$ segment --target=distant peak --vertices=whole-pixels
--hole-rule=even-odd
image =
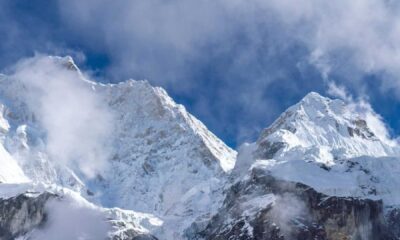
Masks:
[[[299,152],[306,152],[309,159],[316,159],[319,161],[332,162],[336,159],[343,159],[351,157],[356,157],[364,155],[377,156],[391,156],[398,153],[398,147],[390,144],[390,139],[378,136],[373,122],[365,117],[365,113],[355,110],[351,103],[347,104],[343,100],[324,97],[317,93],[311,92],[304,97],[301,101],[286,110],[274,123],[264,130],[257,141],[258,147],[256,156],[267,159],[281,157],[282,159],[291,158],[288,156],[295,156]],[[370,118],[374,118],[376,123],[381,124],[372,109],[368,110]]]
[[[329,103],[334,100],[327,97],[325,97],[316,92],[310,92],[304,97],[303,98],[298,104],[303,105],[309,105],[318,106],[318,104],[324,104],[324,105]],[[338,101],[340,101],[339,99]]]
[[[56,63],[61,65],[69,70],[71,70],[75,71],[80,72],[80,70],[76,64],[71,56],[68,55],[63,57],[57,56],[48,56],[48,58]]]
[[[325,100],[328,98],[324,97],[318,93],[313,91],[309,92],[303,99],[303,100],[316,99]]]

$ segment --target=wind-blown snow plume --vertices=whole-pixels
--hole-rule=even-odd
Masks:
[[[377,137],[382,141],[387,144],[392,146],[396,144],[396,140],[391,138],[390,134],[390,130],[387,125],[384,121],[382,117],[377,113],[374,110],[367,99],[363,98],[355,99],[347,90],[344,86],[338,85],[334,82],[330,81],[328,85],[328,93],[333,96],[341,99],[347,103],[351,111],[358,114],[360,118],[365,120],[368,126]]]
[[[83,79],[82,74],[74,66],[71,58],[58,58],[52,57],[36,56],[36,57],[25,59],[16,64],[12,77],[16,81],[22,81],[27,90],[25,100],[31,110],[35,115],[38,121],[45,129],[47,138],[47,150],[52,158],[72,167],[77,166],[88,176],[93,176],[97,170],[102,169],[106,164],[107,152],[106,143],[108,135],[111,129],[112,115],[100,97],[96,95],[91,83]]]

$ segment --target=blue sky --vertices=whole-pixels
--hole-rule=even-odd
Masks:
[[[234,147],[244,141],[254,141],[262,128],[266,127],[284,110],[298,101],[308,92],[315,91],[325,95],[335,95],[329,86],[335,85],[343,89],[355,99],[366,99],[385,120],[391,129],[393,136],[399,136],[400,130],[400,18],[397,1],[346,1],[342,0],[325,2],[314,0],[202,0],[198,1],[176,0],[135,0],[131,1],[91,0],[84,1],[6,0],[0,2],[0,31],[2,36],[0,46],[0,68],[4,71],[21,58],[32,56],[36,53],[59,55],[71,55],[82,69],[92,74],[100,82],[118,82],[129,78],[149,80],[152,84],[164,87],[176,101],[183,104],[225,142]]]

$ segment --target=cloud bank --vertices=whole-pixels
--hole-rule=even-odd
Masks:
[[[264,1],[258,0],[246,1],[242,0],[194,1],[173,0],[167,2],[158,0],[121,2],[114,2],[107,0],[74,1],[60,1],[60,10],[63,21],[78,36],[85,37],[93,47],[105,47],[115,62],[111,67],[118,74],[134,74],[158,77],[153,81],[179,81],[179,76],[168,77],[169,74],[176,75],[182,74],[189,61],[204,54],[204,47],[216,46],[214,54],[234,50],[236,46],[247,48],[233,57],[231,65],[248,63],[257,57],[257,50],[268,58],[268,51],[278,51],[296,44],[306,48],[304,55],[325,74],[331,72],[350,73],[349,80],[356,81],[362,74],[384,72],[389,75],[398,76],[400,37],[400,16],[396,13],[400,5],[395,1],[365,0],[324,2],[313,0],[276,0]],[[384,80],[382,88],[399,88],[399,81]],[[244,44],[240,43],[239,37],[243,37]],[[93,28],[97,31],[87,31]],[[261,48],[266,44],[265,49]]]
[[[326,91],[330,79],[344,83],[356,95],[364,95],[376,90],[369,88],[367,76],[374,75],[381,76],[377,79],[381,94],[396,93],[396,97],[400,100],[400,91],[399,71],[397,67],[400,63],[400,17],[397,13],[398,5],[395,1],[364,0],[323,2],[315,0],[276,0],[264,1],[258,0],[246,1],[242,0],[194,1],[173,0],[168,2],[158,0],[121,2],[112,2],[108,0],[82,2],[73,0],[60,2],[62,20],[78,37],[87,39],[87,43],[97,48],[104,48],[112,60],[108,73],[122,79],[128,76],[150,79],[153,83],[160,84],[179,94],[190,97],[194,90],[206,86],[217,89],[206,94],[213,96],[215,109],[206,109],[211,103],[198,96],[193,97],[195,111],[208,118],[215,118],[215,121],[230,118],[230,113],[215,114],[216,110],[224,107],[241,113],[244,120],[234,126],[244,125],[244,129],[238,128],[237,136],[250,134],[252,126],[260,126],[261,122],[250,119],[263,119],[267,122],[273,119],[265,119],[268,111],[274,117],[288,103],[279,105],[274,98],[284,92],[297,99],[307,91],[312,90]]]
[[[399,2],[391,0],[364,0],[323,2],[315,0],[250,0],[207,0],[195,1],[173,0],[166,1],[154,0],[113,1],[109,0],[67,1],[57,1],[50,4],[42,0],[34,0],[35,4],[25,8],[9,3],[1,3],[0,29],[7,33],[0,48],[0,54],[10,56],[15,59],[29,49],[59,54],[77,51],[86,55],[88,68],[98,72],[104,81],[120,81],[128,78],[148,79],[151,83],[165,87],[176,99],[184,104],[209,127],[232,145],[255,137],[260,129],[272,122],[284,109],[297,101],[309,91],[316,91],[326,95],[330,81],[334,81],[346,87],[355,97],[366,96],[390,120],[393,127],[400,131],[400,121],[394,119],[398,114],[395,108],[400,107],[400,86],[398,65],[400,60],[400,27]],[[30,9],[25,11],[14,9]]]

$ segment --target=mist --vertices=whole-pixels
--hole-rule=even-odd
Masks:
[[[106,167],[108,154],[107,145],[107,140],[112,131],[112,115],[105,102],[96,91],[92,83],[85,80],[81,72],[73,67],[71,59],[65,58],[42,56],[38,55],[32,58],[24,59],[20,61],[14,66],[11,78],[15,81],[21,81],[27,89],[24,99],[35,116],[38,122],[45,131],[47,152],[54,161],[73,168],[79,168],[87,177],[93,177],[97,172]]]
[[[56,239],[61,240],[69,240],[73,239],[92,240],[107,239],[108,233],[111,229],[111,225],[107,222],[106,215],[100,208],[88,202],[76,194],[74,193],[66,193],[63,197],[50,200],[46,205],[46,211],[48,215],[48,219],[42,228],[35,231],[29,237],[29,239],[36,240],[52,240]]]

